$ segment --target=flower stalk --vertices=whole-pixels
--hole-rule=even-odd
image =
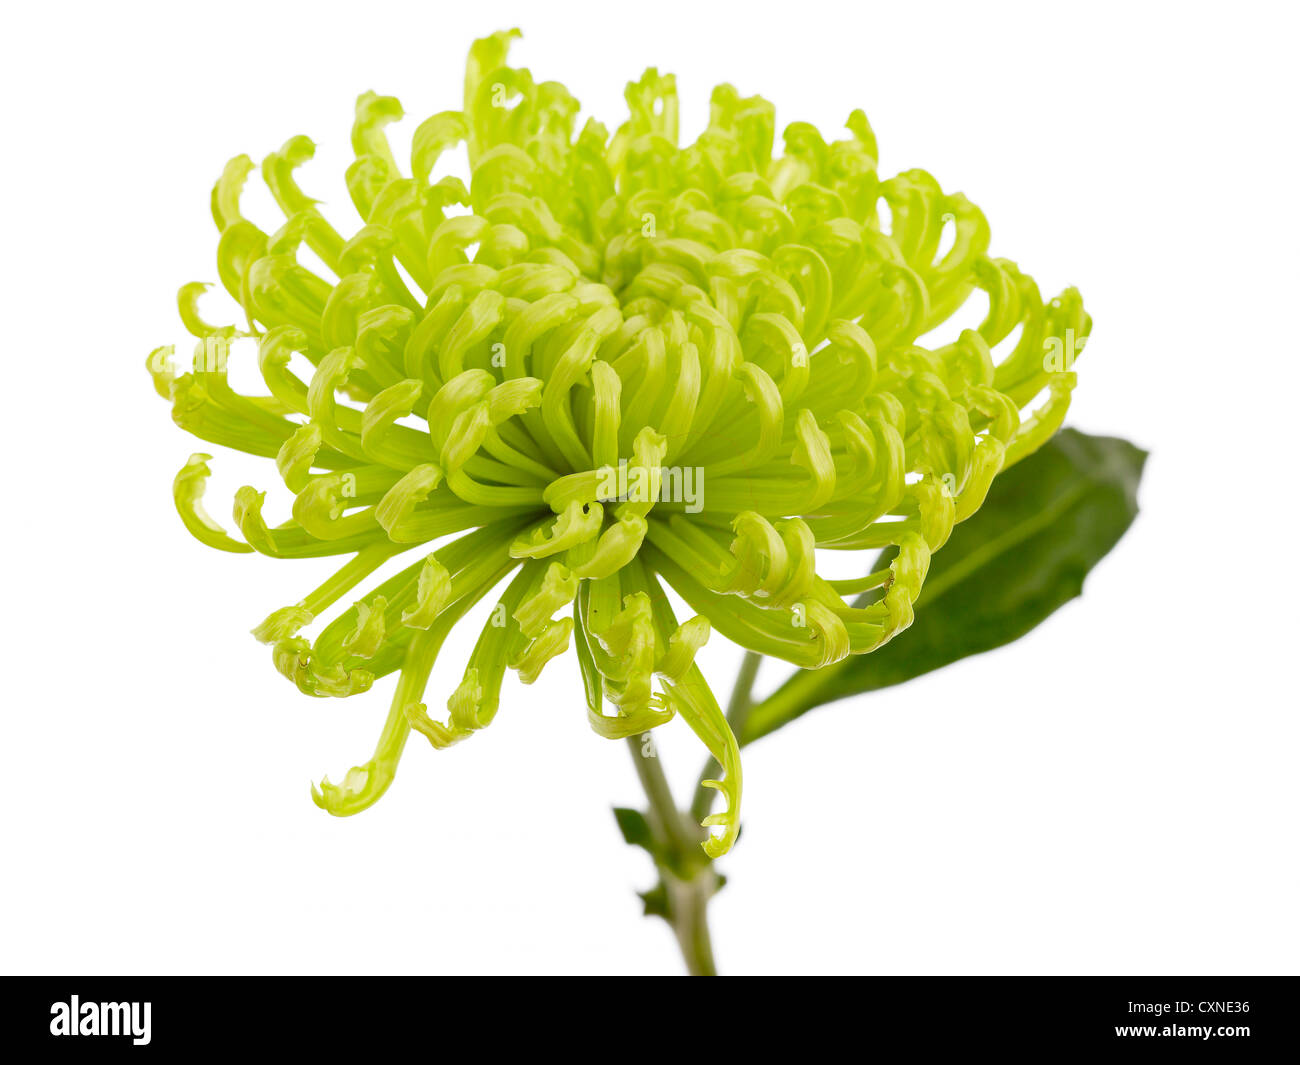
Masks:
[[[648,821],[653,838],[652,852],[662,856],[655,861],[663,894],[663,915],[672,928],[689,974],[695,976],[717,976],[707,915],[708,902],[721,885],[720,878],[698,850],[699,833],[694,824],[680,812],[674,800],[657,753],[642,737],[629,737],[628,742],[635,767],[648,801]],[[705,793],[712,797],[713,789],[704,788]]]

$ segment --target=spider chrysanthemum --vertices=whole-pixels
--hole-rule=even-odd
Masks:
[[[281,558],[347,557],[333,578],[256,627],[280,671],[310,696],[350,696],[395,671],[397,688],[373,758],[313,794],[334,815],[364,810],[388,788],[411,728],[443,748],[492,722],[508,667],[527,683],[573,643],[593,728],[606,737],[630,737],[680,715],[717,760],[727,809],[706,819],[708,854],[722,854],[737,836],[741,779],[738,743],[694,659],[713,629],[743,647],[811,670],[877,648],[910,624],[932,552],[980,505],[995,474],[1034,450],[1061,424],[1075,376],[1043,353],[1089,325],[1075,290],[1047,303],[1013,263],[986,255],[990,232],[980,210],[918,169],[882,180],[873,135],[861,111],[849,116],[847,138],[828,143],[809,124],[790,124],[775,156],[773,106],[723,84],[713,92],[708,129],[690,146],[678,147],[675,80],[652,69],[626,90],[630,116],[612,136],[592,120],[574,135],[578,103],[562,86],[506,65],[511,32],[476,41],[469,54],[463,110],[438,113],[416,129],[406,177],[383,133],[403,113],[396,99],[367,93],[358,100],[346,186],[365,224],[345,238],[295,184],[294,169],[313,155],[312,141],[296,136],[264,161],[261,174],[288,221],[271,235],[240,215],[240,191],[254,164],[244,155],[230,161],[213,192],[219,278],[247,316],[243,326],[208,327],[195,311],[202,284],[181,289],[181,317],[200,341],[192,372],[175,377],[162,348],[149,365],[177,423],[203,440],[273,459],[295,499],[290,520],[268,525],[261,492],[246,486],[235,495],[236,540],[202,510],[208,455],[194,454],[175,479],[176,504],[188,528],[208,546]],[[452,627],[481,599],[498,596],[456,689],[438,704],[424,694],[437,651]],[[240,396],[226,382],[225,343],[253,336],[269,396]],[[857,579],[825,580],[816,571],[819,550],[874,552],[892,546],[892,562]],[[916,344],[979,289],[989,300],[984,323],[935,348]],[[396,554],[414,553],[408,568],[357,598],[310,641],[301,633]],[[441,156],[464,141],[470,179],[433,175]],[[679,623],[664,589],[671,588],[697,615]],[[333,276],[297,261],[306,244]],[[307,381],[289,365],[298,354],[315,366]],[[1021,331],[998,364],[990,348]],[[1031,417],[1020,412],[1042,392],[1047,396]]]

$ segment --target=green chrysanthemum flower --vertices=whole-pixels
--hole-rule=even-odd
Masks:
[[[631,117],[611,136],[594,120],[573,135],[578,103],[562,86],[506,65],[511,32],[476,41],[469,54],[463,110],[437,113],[414,132],[410,177],[403,176],[383,132],[403,114],[397,100],[367,93],[358,100],[346,186],[365,224],[346,239],[295,184],[293,169],[313,155],[312,141],[296,136],[264,161],[261,174],[288,221],[270,236],[240,215],[240,191],[254,164],[244,155],[230,161],[212,193],[220,281],[245,310],[248,328],[206,326],[195,309],[202,284],[180,290],[181,318],[200,341],[193,372],[173,377],[163,348],[148,363],[177,423],[201,439],[273,459],[295,500],[290,521],[268,525],[257,489],[240,489],[233,514],[243,541],[230,537],[201,507],[209,455],[194,454],[175,479],[175,502],[189,531],[212,548],[284,558],[351,556],[325,584],[256,627],[280,671],[309,696],[352,696],[397,671],[396,693],[372,759],[313,793],[327,811],[344,816],[368,807],[388,788],[411,728],[443,748],[492,722],[507,667],[528,684],[573,641],[593,729],[606,737],[632,737],[680,714],[720,765],[726,810],[706,819],[708,855],[725,853],[737,835],[741,781],[738,743],[693,657],[714,629],[743,647],[811,670],[877,648],[910,624],[931,555],[981,503],[994,475],[1033,451],[1060,426],[1075,379],[1067,366],[1045,365],[1044,350],[1088,331],[1088,318],[1074,289],[1044,305],[1033,281],[1006,260],[988,257],[989,230],[980,210],[918,169],[882,180],[874,137],[861,111],[849,116],[848,137],[828,144],[811,125],[791,124],[775,157],[773,106],[723,84],[712,95],[709,127],[692,146],[678,148],[675,80],[652,69],[626,90]],[[435,656],[455,622],[504,584],[458,686],[439,711],[422,701]],[[311,642],[299,633],[393,556],[462,532],[349,606]],[[223,353],[230,338],[252,336],[270,396],[241,396],[228,386]],[[822,579],[816,551],[892,548],[889,567],[851,580]],[[990,302],[982,325],[937,348],[916,345],[979,288]],[[432,176],[441,155],[464,141],[471,181]],[[305,243],[336,277],[330,281],[297,262]],[[698,615],[679,624],[664,589],[672,588]],[[1019,327],[1019,341],[996,366],[990,351]],[[316,367],[306,382],[289,367],[298,352]],[[1048,397],[1030,418],[1020,412],[1044,390]]]

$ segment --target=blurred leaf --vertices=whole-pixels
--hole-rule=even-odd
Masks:
[[[657,851],[649,824],[644,814],[633,808],[617,808],[613,810],[620,831],[627,844],[640,847],[656,855]]]
[[[652,890],[637,893],[643,903],[643,916],[656,916],[671,921],[667,888],[661,879]]]
[[[947,543],[933,558],[912,626],[876,652],[853,657],[819,671],[801,671],[747,715],[740,740],[749,743],[821,704],[903,682],[967,656],[996,648],[1019,638],[1081,592],[1086,574],[1119,540],[1137,515],[1137,490],[1147,453],[1124,440],[1063,430],[1033,455],[996,477],[981,510],[956,528]]]

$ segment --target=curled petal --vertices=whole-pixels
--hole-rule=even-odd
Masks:
[[[319,425],[310,422],[301,426],[281,447],[276,457],[277,468],[286,485],[296,494],[302,491],[309,482],[311,469],[315,466],[321,449],[322,439]]]
[[[512,544],[510,550],[513,557],[541,558],[550,556],[589,540],[597,534],[602,524],[603,509],[599,503],[590,503],[585,507],[574,501],[569,503],[549,528],[538,529],[527,535],[519,538]]]
[[[518,672],[522,682],[527,685],[535,682],[545,664],[551,659],[567,650],[574,623],[572,618],[566,618],[546,623],[538,635],[530,641],[524,651],[510,662],[510,666]]]
[[[273,660],[277,670],[296,685],[302,693],[316,697],[347,697],[367,691],[373,682],[375,676],[365,669],[345,669],[337,664],[318,668],[311,645],[304,639],[297,637],[278,640],[273,648]]]
[[[384,642],[386,632],[384,614],[387,604],[383,596],[377,596],[369,603],[362,601],[355,604],[357,615],[357,625],[343,641],[343,650],[347,654],[362,658],[373,658]]]
[[[205,485],[211,471],[207,463],[213,456],[203,453],[194,453],[174,478],[173,495],[177,510],[186,528],[199,540],[209,546],[233,553],[250,553],[253,549],[250,545],[234,540],[206,511],[202,502]]]
[[[573,568],[575,575],[584,579],[597,579],[614,574],[628,564],[637,554],[645,537],[648,527],[645,518],[633,513],[622,513],[618,519],[601,534],[590,557]]]
[[[424,501],[442,480],[442,472],[436,465],[423,464],[411,470],[386,493],[375,508],[374,517],[394,542],[418,542],[421,537],[415,530],[412,519],[416,505]]]
[[[656,664],[656,671],[671,680],[681,682],[693,664],[696,653],[707,643],[711,630],[708,620],[701,616],[697,615],[678,627],[669,639],[668,648]]]
[[[404,611],[401,617],[403,624],[413,628],[426,629],[430,627],[449,599],[452,591],[452,584],[449,572],[436,556],[431,554],[425,560],[420,570],[417,586],[415,607],[408,611]]]
[[[550,563],[537,588],[519,604],[512,614],[524,635],[531,638],[537,636],[548,626],[555,611],[572,602],[578,590],[578,578],[560,563]]]
[[[276,610],[252,630],[252,634],[262,643],[275,644],[293,637],[302,629],[310,625],[314,619],[314,615],[301,604],[295,604]]]
[[[405,714],[411,728],[427,738],[435,749],[444,749],[470,736],[470,730],[462,728],[454,724],[444,725],[431,719],[428,714],[425,703],[412,703],[405,706]]]

